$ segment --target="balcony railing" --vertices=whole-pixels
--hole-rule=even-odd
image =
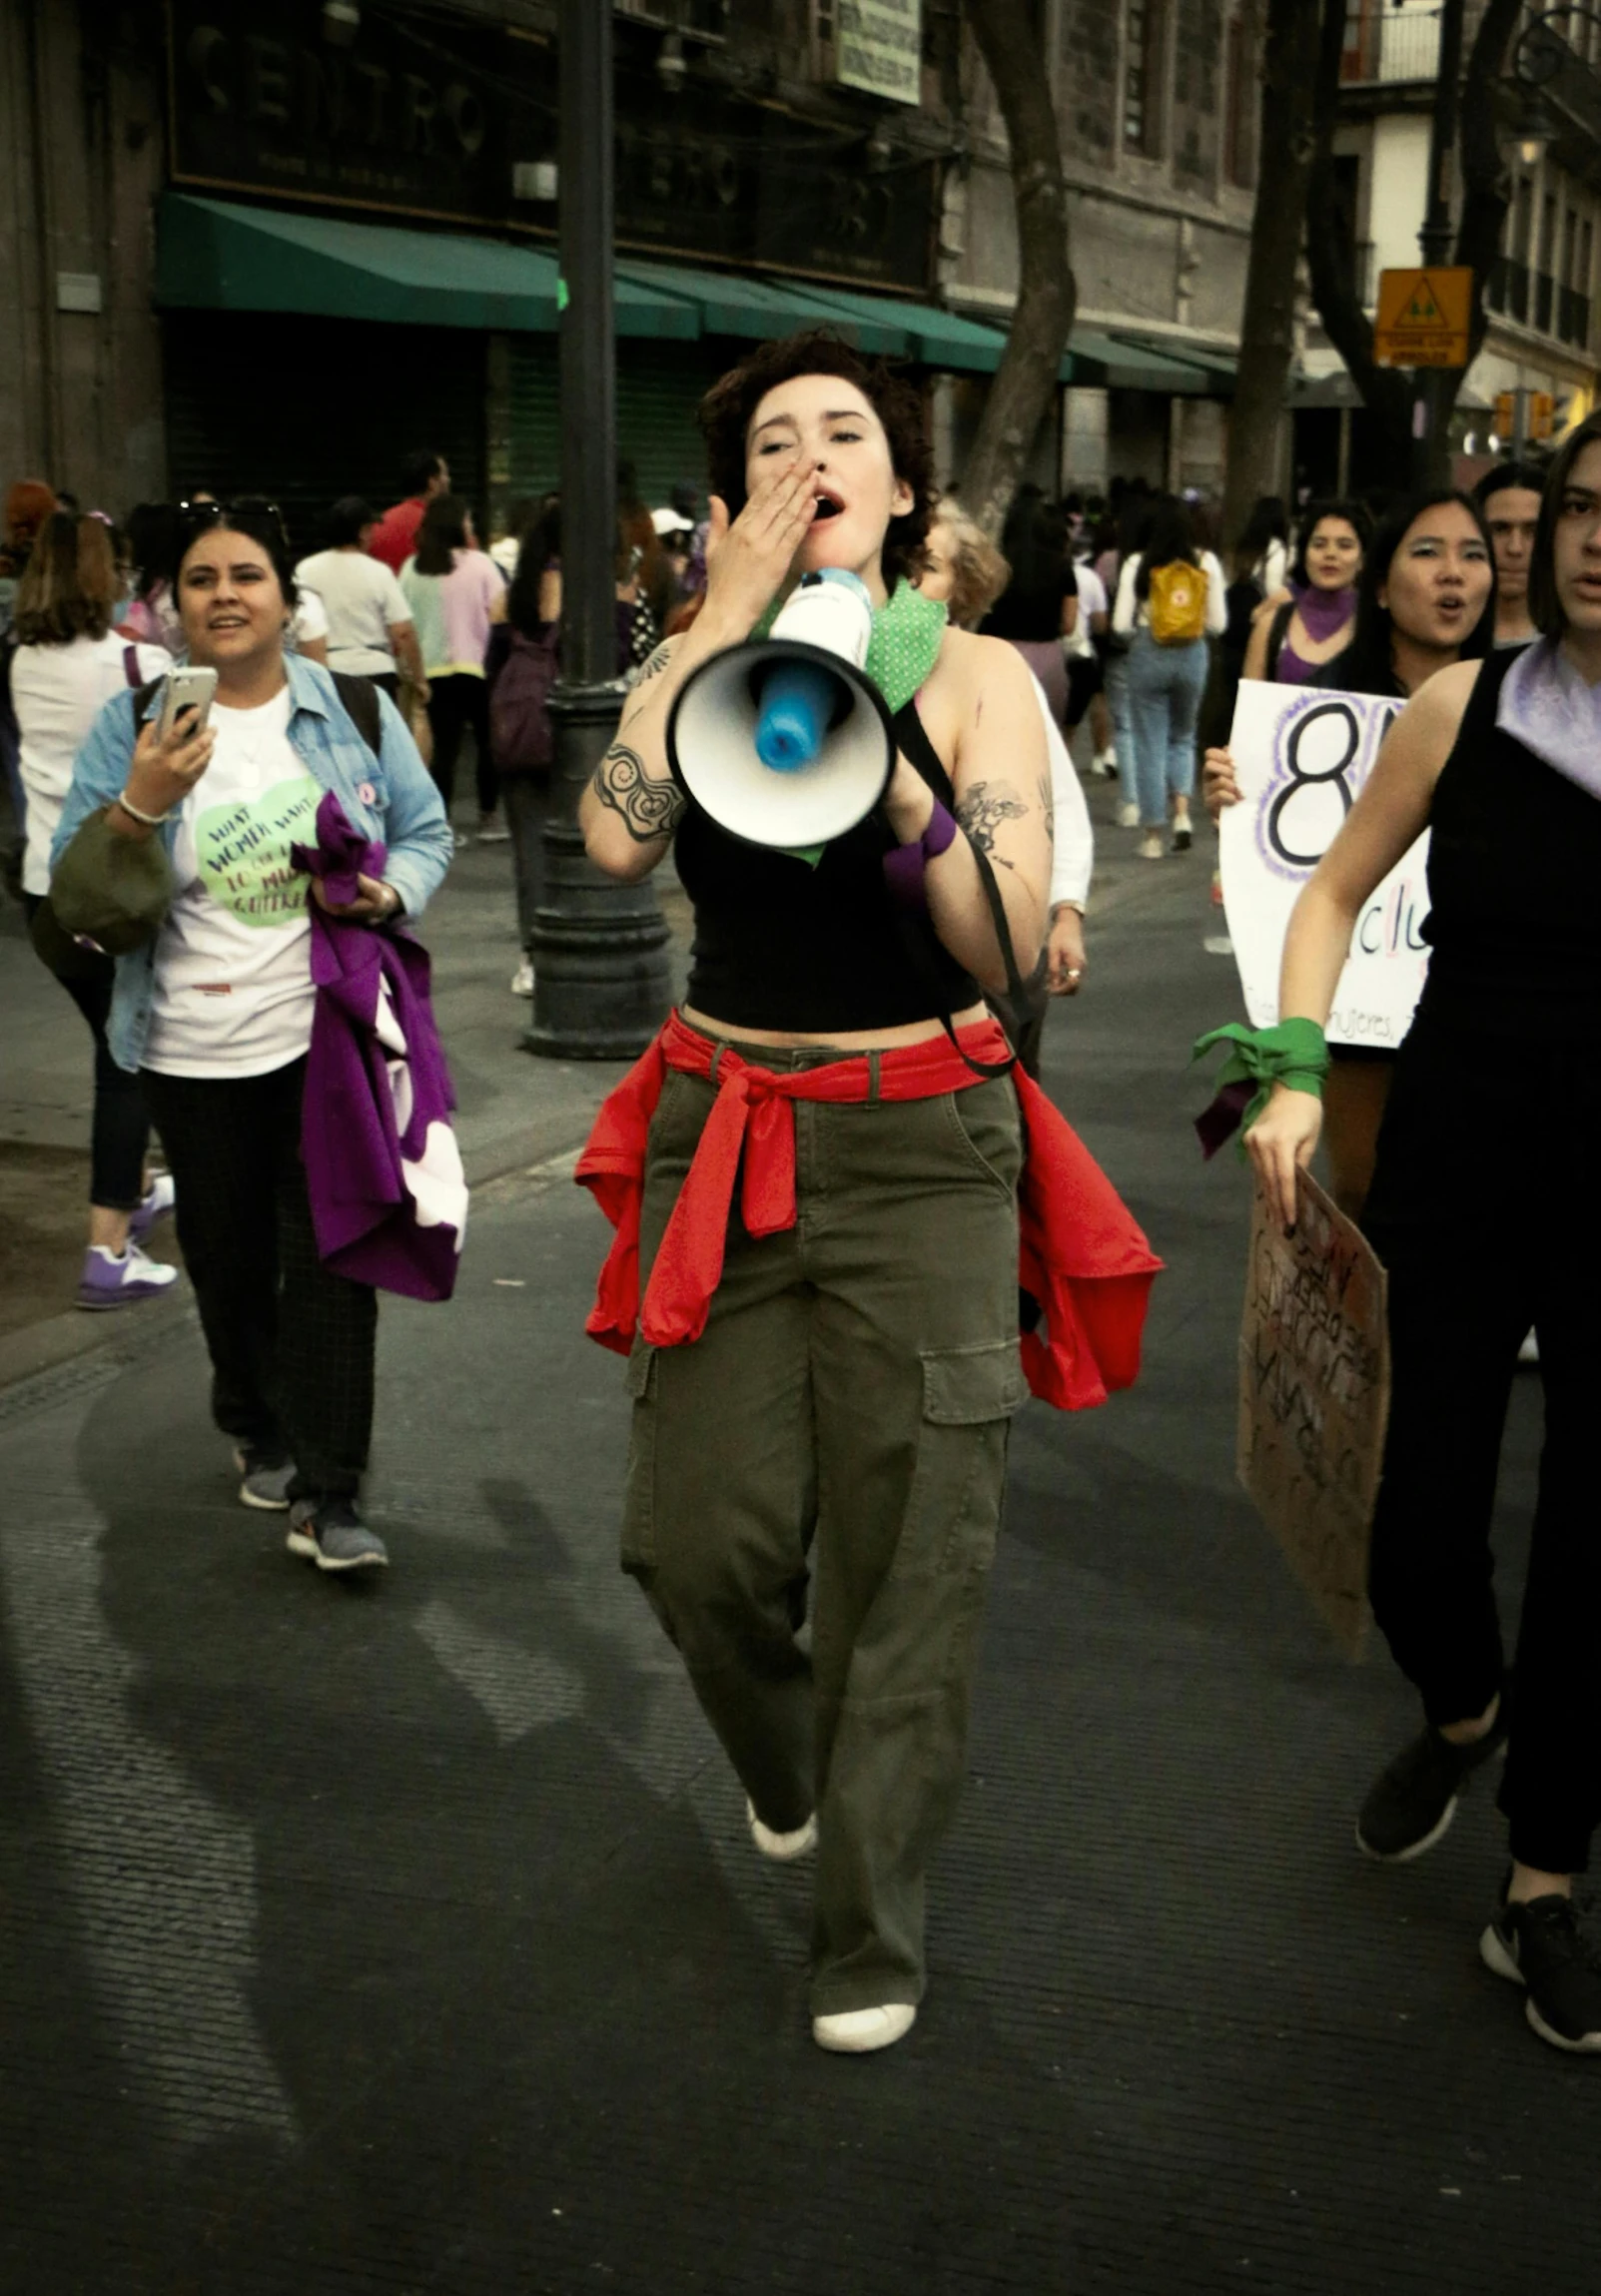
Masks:
[[[1349,0],[1341,76],[1345,84],[1434,81],[1438,74],[1441,10],[1379,5],[1381,0]]]
[[[1493,268],[1485,291],[1489,310],[1577,349],[1588,349],[1591,320],[1590,298],[1576,289],[1559,285],[1549,273],[1533,271],[1528,265],[1501,256]]]

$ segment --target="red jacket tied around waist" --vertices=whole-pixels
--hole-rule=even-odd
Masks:
[[[675,1014],[603,1106],[576,1168],[576,1180],[592,1189],[615,1232],[585,1329],[604,1345],[626,1354],[639,1328],[648,1344],[665,1348],[700,1337],[719,1281],[737,1178],[743,1222],[754,1238],[785,1231],[797,1221],[794,1101],[865,1102],[876,1094],[886,1102],[932,1098],[984,1082],[944,1037],[791,1074],[764,1070],[688,1027]],[[1038,1085],[1013,1069],[1025,1132],[1026,1157],[1019,1189],[1021,1285],[1042,1310],[1037,1327],[1021,1332],[1022,1363],[1034,1394],[1064,1410],[1095,1406],[1137,1377],[1149,1287],[1162,1264],[1098,1164]],[[713,1080],[718,1092],[640,1299],[639,1244],[647,1135],[668,1068]],[[990,1021],[960,1031],[962,1050],[976,1062],[1004,1062],[1008,1050],[999,1027]]]

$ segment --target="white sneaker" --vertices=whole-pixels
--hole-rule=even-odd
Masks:
[[[1524,1365],[1537,1365],[1540,1361],[1540,1353],[1536,1330],[1531,1328],[1520,1344],[1517,1356],[1518,1363]]]
[[[91,1311],[119,1309],[161,1294],[178,1280],[178,1268],[150,1258],[131,1241],[122,1255],[113,1254],[107,1247],[91,1245],[86,1251],[76,1296],[76,1306]]]
[[[787,1833],[781,1833],[767,1828],[756,1815],[753,1804],[747,1799],[747,1819],[754,1842],[761,1855],[774,1862],[791,1862],[812,1852],[817,1844],[817,1820],[814,1812],[801,1828]]]
[[[1124,829],[1133,829],[1141,826],[1141,813],[1138,803],[1126,802],[1120,804],[1118,812],[1118,825]]]
[[[1104,778],[1114,778],[1117,772],[1118,764],[1116,748],[1111,747],[1094,755],[1092,762],[1092,771],[1097,775]]]
[[[911,2003],[893,2003],[862,2010],[815,2016],[813,2020],[813,2038],[821,2048],[836,2053],[869,2053],[892,2045],[906,2034],[915,2022],[917,2011]]]
[[[525,958],[519,965],[510,982],[510,993],[518,997],[531,999],[534,993],[534,976],[531,961]]]
[[[1161,831],[1148,829],[1142,838],[1139,848],[1139,859],[1150,861],[1160,861],[1165,858],[1163,841]]]

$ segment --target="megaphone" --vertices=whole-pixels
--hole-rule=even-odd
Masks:
[[[693,672],[675,696],[665,733],[669,767],[680,786],[720,827],[746,842],[768,848],[802,850],[823,846],[854,828],[882,798],[895,765],[896,741],[887,705],[863,668],[872,631],[872,601],[859,577],[842,569],[805,573],[764,640],[745,642],[714,655]]]

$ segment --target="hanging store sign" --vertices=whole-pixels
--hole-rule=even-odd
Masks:
[[[836,78],[841,84],[915,106],[921,103],[921,0],[836,0]]]

